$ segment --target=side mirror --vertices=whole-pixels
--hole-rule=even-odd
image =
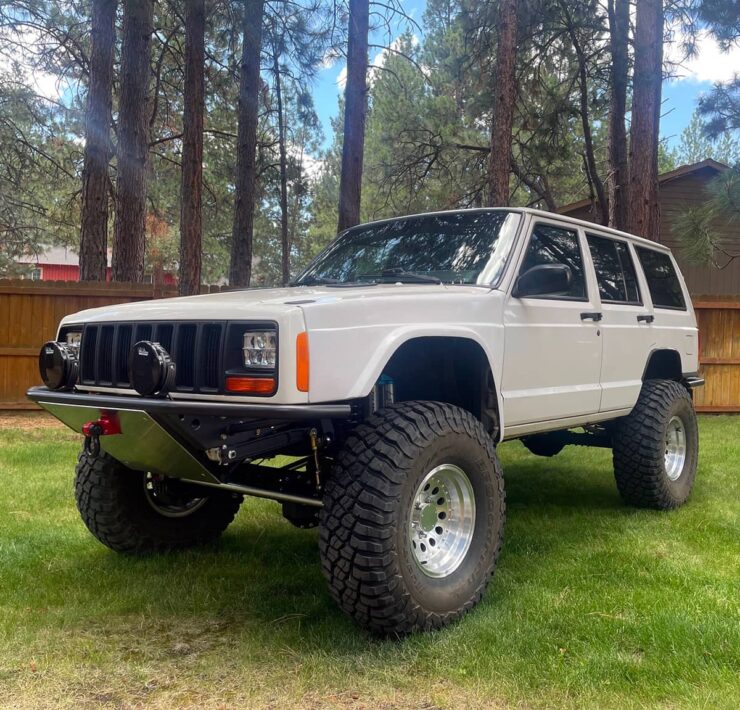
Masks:
[[[517,298],[532,296],[552,295],[565,293],[569,290],[572,279],[572,273],[570,268],[562,264],[542,264],[530,268],[517,279],[512,295]]]

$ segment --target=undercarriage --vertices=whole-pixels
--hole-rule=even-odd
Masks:
[[[294,506],[321,507],[322,486],[338,444],[363,415],[368,402],[313,405],[245,405],[228,402],[213,402],[62,392],[37,387],[30,390],[28,396],[72,429],[84,435],[86,450],[93,453],[106,452],[129,468],[198,485],[246,495],[271,499]]]

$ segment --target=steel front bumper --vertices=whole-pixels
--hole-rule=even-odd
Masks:
[[[163,399],[53,391],[43,387],[34,387],[27,392],[27,396],[76,432],[82,433],[84,424],[98,420],[104,415],[115,415],[120,433],[100,436],[100,448],[130,468],[215,485],[222,483],[215,475],[213,465],[202,452],[193,449],[166,422],[167,415],[188,415],[248,418],[258,420],[278,419],[300,422],[334,419],[350,419],[353,409],[347,404],[313,405],[271,405]]]

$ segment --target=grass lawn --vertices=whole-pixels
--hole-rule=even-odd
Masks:
[[[482,604],[462,622],[441,632],[395,641],[377,640],[354,626],[332,604],[319,569],[316,532],[296,530],[281,518],[276,503],[248,500],[220,543],[212,548],[144,559],[125,558],[108,551],[89,534],[78,517],[72,495],[72,471],[80,440],[63,428],[23,430],[6,421],[0,435],[0,707],[249,707],[354,708],[597,707],[740,708],[740,417],[702,417],[699,477],[691,500],[681,509],[667,514],[629,509],[621,504],[613,482],[609,451],[570,447],[553,459],[536,458],[516,442],[500,446],[508,494],[507,536],[497,573]]]

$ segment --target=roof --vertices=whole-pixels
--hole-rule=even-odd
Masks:
[[[490,208],[464,208],[413,214],[382,219],[357,225],[348,229],[345,233],[349,233],[367,226],[376,225],[399,220],[437,215],[446,215],[464,213],[475,213],[508,212],[534,216],[567,224],[587,230],[617,236],[637,242],[654,249],[669,251],[667,247],[656,242],[639,236],[608,227],[586,220],[580,219],[556,212],[527,207],[492,207]],[[590,205],[590,200],[585,202]]]
[[[707,169],[720,173],[729,169],[728,165],[712,159],[706,159],[696,163],[683,165],[673,170],[663,173],[658,178],[659,185],[687,175]],[[566,205],[560,208],[557,212],[563,214],[589,207],[592,203],[591,199],[587,198]]]
[[[16,259],[16,263],[39,265],[79,266],[79,258],[78,254],[68,247],[58,246],[42,246],[37,252],[24,254]],[[111,251],[109,248],[108,253],[108,264],[110,267],[111,261]]]

